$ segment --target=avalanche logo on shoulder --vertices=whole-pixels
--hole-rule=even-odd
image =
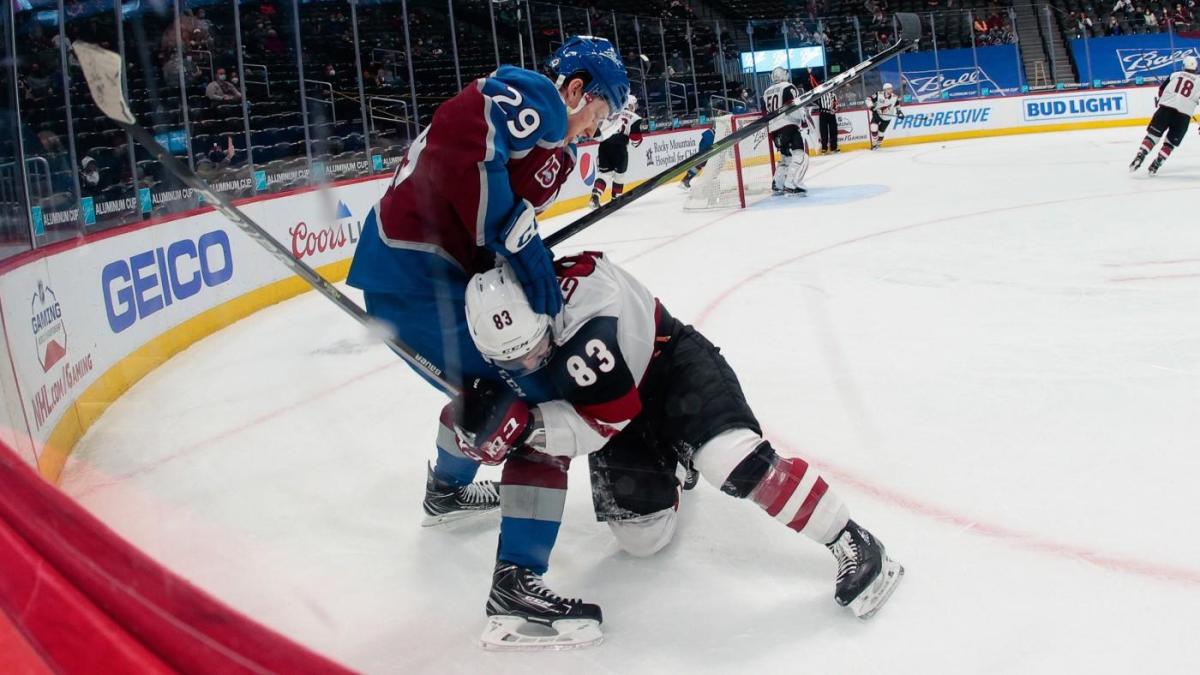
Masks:
[[[1025,121],[1035,121],[1063,119],[1124,116],[1128,114],[1128,101],[1125,92],[1108,94],[1084,94],[1068,96],[1028,98],[1023,101],[1023,113]]]
[[[61,306],[53,290],[39,280],[31,302],[31,324],[37,350],[37,355],[43,372],[47,372],[66,355],[67,335],[62,316]]]
[[[591,187],[594,183],[596,176],[596,169],[592,154],[587,152],[582,152],[579,157],[578,168],[579,166],[579,177],[586,186]]]

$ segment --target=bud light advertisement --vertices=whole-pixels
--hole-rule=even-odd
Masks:
[[[1099,80],[1105,84],[1133,82],[1140,78],[1150,80],[1168,77],[1173,72],[1182,68],[1182,60],[1187,56],[1200,57],[1200,40],[1182,37],[1177,34],[1160,33],[1147,35],[1133,35],[1071,40],[1071,46],[1081,79],[1086,81]]]
[[[987,47],[943,50],[904,54],[878,68],[884,82],[891,82],[901,94],[909,96],[914,102],[932,102],[947,99],[1018,92],[1022,84],[1021,67],[1016,51],[1011,44]]]

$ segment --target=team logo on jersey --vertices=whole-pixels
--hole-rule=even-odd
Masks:
[[[987,87],[993,90],[1001,89],[992,78],[980,67],[962,67],[958,68],[944,68],[939,71],[925,71],[905,72],[907,89],[916,101],[924,101],[940,98],[944,92],[950,97],[972,95],[982,87]]]
[[[596,167],[591,153],[583,153],[579,158],[579,177],[587,187],[591,187],[594,183],[596,176]]]
[[[37,355],[44,372],[47,372],[66,355],[67,335],[60,304],[53,290],[39,280],[31,302],[31,325],[37,349]]]
[[[562,165],[561,161],[556,154],[552,154],[538,171],[536,175],[536,179],[539,185],[544,188],[552,188],[556,183],[557,177]]]
[[[1194,48],[1178,49],[1171,51],[1161,51],[1157,49],[1115,49],[1123,75],[1126,80],[1141,76],[1151,75],[1163,70],[1174,70],[1174,66],[1188,56],[1200,57],[1200,50]]]

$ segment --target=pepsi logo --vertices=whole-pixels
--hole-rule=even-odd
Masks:
[[[578,164],[579,176],[586,186],[591,187],[595,181],[596,175],[596,168],[594,159],[591,153],[584,153],[580,155]]]

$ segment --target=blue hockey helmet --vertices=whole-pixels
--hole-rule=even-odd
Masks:
[[[560,46],[546,63],[547,70],[557,79],[556,85],[560,87],[571,76],[581,73],[588,75],[584,91],[602,97],[608,102],[611,114],[617,112],[625,106],[630,90],[630,86],[625,68],[612,45],[607,39],[589,36],[573,36]]]

